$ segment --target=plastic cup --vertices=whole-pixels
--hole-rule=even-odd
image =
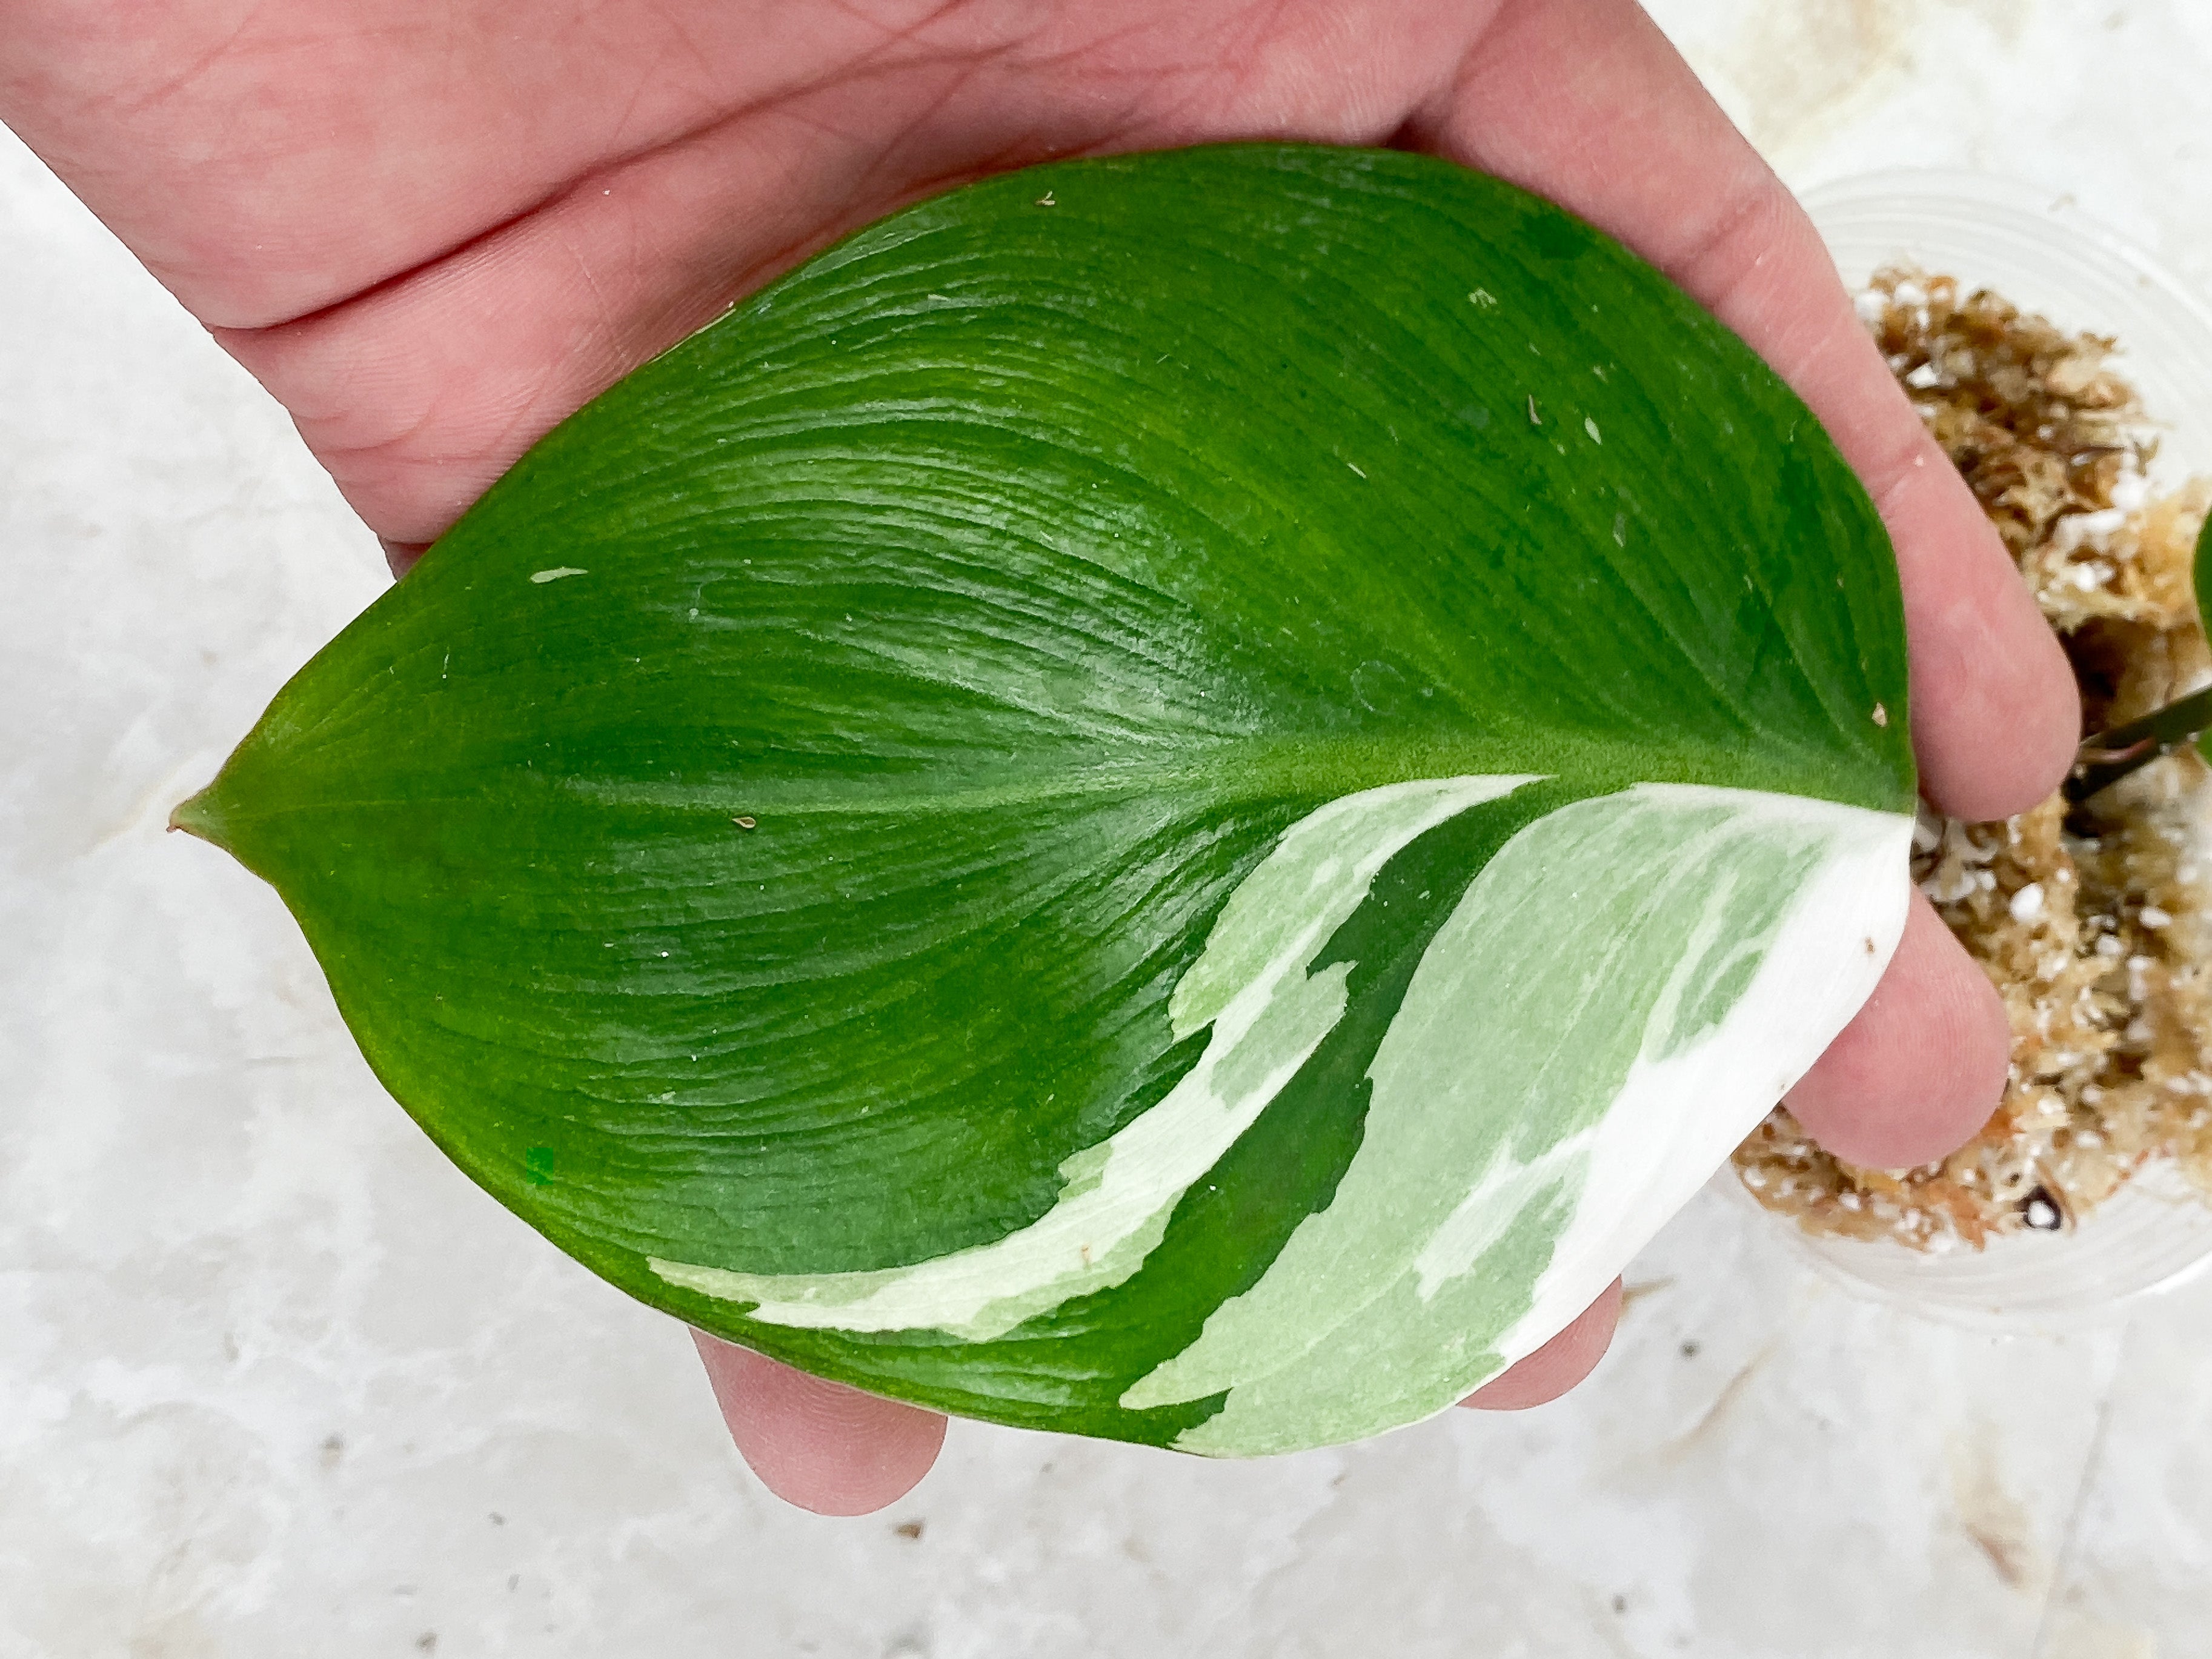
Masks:
[[[2113,337],[2118,343],[2112,366],[2136,387],[2160,445],[2153,479],[2169,489],[2193,475],[2212,475],[2212,309],[2143,251],[2080,209],[2071,198],[2013,180],[1968,172],[1894,169],[1838,180],[1811,190],[1802,199],[1850,289],[1858,292],[1884,264],[1909,264],[1957,278],[1966,290],[1987,285],[2027,312],[2041,313],[2063,329]]]
[[[1956,278],[1966,291],[1984,285],[2064,329],[2115,337],[2114,368],[2136,388],[2160,447],[2149,471],[2155,488],[2171,489],[2192,475],[2212,474],[2212,313],[2146,253],[2062,197],[2014,181],[1969,173],[1901,170],[1846,179],[1809,191],[1802,201],[1855,293],[1883,265],[1905,265]],[[2068,1232],[2007,1234],[1984,1247],[1925,1254],[1895,1243],[1811,1235],[1789,1222],[1790,1231],[1825,1273],[1856,1291],[1939,1319],[1995,1331],[2062,1331],[2126,1316],[2134,1300],[2174,1288],[2212,1267],[2212,1202],[2196,1194],[2171,1164],[2153,1164]],[[1744,1204],[1758,1205],[1729,1169],[1718,1177]],[[2201,821],[2212,850],[2212,814]]]

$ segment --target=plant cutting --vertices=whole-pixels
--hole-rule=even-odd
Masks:
[[[1571,216],[1498,181],[1402,154],[1260,144],[1072,162],[993,179],[899,213],[816,258],[605,393],[541,441],[390,592],[303,669],[177,824],[227,848],[284,896],[378,1076],[459,1166],[557,1245],[624,1290],[707,1329],[823,1376],[969,1416],[1236,1455],[1355,1440],[1439,1411],[1565,1327],[1753,1127],[1871,993],[1904,926],[1914,796],[1898,580],[1881,520],[1810,414],[1751,351],[1654,270]]]

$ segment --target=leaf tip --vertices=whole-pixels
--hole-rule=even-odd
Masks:
[[[217,785],[211,784],[173,808],[167,827],[170,832],[182,831],[228,851],[225,817],[216,799]]]

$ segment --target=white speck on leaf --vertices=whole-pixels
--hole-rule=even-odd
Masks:
[[[1533,394],[1528,394],[1527,401],[1528,414],[1532,425],[1540,426],[1541,422]]]
[[[589,574],[587,570],[580,568],[567,567],[557,567],[534,572],[530,579],[532,583],[541,585],[565,578]]]
[[[1617,544],[1625,548],[1626,541],[1626,521],[1625,514],[1617,513],[1614,517],[1612,527],[1612,535]]]
[[[1346,465],[1364,480],[1369,476],[1355,464],[1347,461]]]
[[[1888,723],[1888,717],[1884,705],[1877,702],[1872,712],[1872,719],[1876,726],[1887,728]]]
[[[1468,297],[1470,302],[1482,308],[1495,307],[1498,303],[1495,296],[1484,289],[1478,288],[1468,294]]]
[[[1602,440],[1600,429],[1594,419],[1586,416],[1583,424],[1587,434],[1594,442],[1602,444]]]
[[[1048,190],[1044,195],[1036,200],[1035,204],[1042,207],[1052,207],[1057,205],[1054,191]]]

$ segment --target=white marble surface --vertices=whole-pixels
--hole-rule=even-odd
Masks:
[[[939,1471],[886,1516],[830,1522],[769,1501],[730,1451],[682,1332],[570,1266],[447,1168],[367,1074],[274,896],[206,847],[160,833],[167,805],[205,776],[283,678],[382,586],[379,557],[273,408],[18,146],[0,144],[0,1658],[261,1659],[264,1656],[1711,1656],[1712,1659],[2179,1659],[2212,1653],[2212,1285],[2148,1305],[2129,1323],[2063,1338],[1970,1333],[1856,1298],[1810,1271],[1786,1240],[1732,1204],[1701,1201],[1646,1253],[1615,1353],[1570,1401],[1516,1419],[1459,1414],[1361,1448],[1240,1466],[956,1424]],[[1794,183],[1905,162],[1986,167],[2075,193],[2212,291],[2212,176],[2202,116],[2212,76],[2212,8],[2199,0],[1665,0],[1658,16]]]

